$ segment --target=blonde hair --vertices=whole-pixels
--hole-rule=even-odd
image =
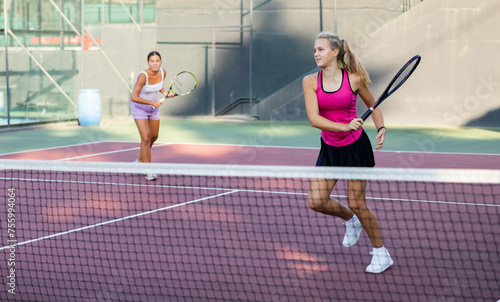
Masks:
[[[339,49],[339,53],[337,57],[337,62],[340,68],[342,68],[349,72],[354,74],[360,77],[361,81],[365,86],[369,86],[371,83],[371,81],[368,73],[361,62],[351,48],[348,42],[344,39],[340,39],[338,35],[330,32],[322,32],[317,36],[316,40],[321,39],[328,39],[330,43],[331,49]]]

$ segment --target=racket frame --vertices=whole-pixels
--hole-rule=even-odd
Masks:
[[[188,71],[182,71],[175,75],[170,84],[169,92],[170,91],[174,92],[174,96],[183,96],[188,94],[192,92],[197,86],[197,80],[194,74]],[[189,91],[185,93],[178,93],[173,90],[173,84],[175,79],[182,74],[187,74],[191,75],[194,79],[195,83],[192,89]],[[168,98],[165,95],[164,99]]]
[[[182,71],[178,73],[177,73],[170,82],[169,91],[172,91],[174,94],[174,96],[183,96],[191,93],[197,86],[197,80],[195,76],[192,72],[186,71]],[[181,94],[176,93],[173,89],[173,84],[176,78],[182,74],[187,74],[191,75],[194,79],[195,83],[193,88],[189,91],[185,93]],[[165,101],[168,97],[168,94],[164,96],[160,101],[161,102]],[[153,105],[152,108],[155,108]]]
[[[404,82],[408,79],[415,70],[419,64],[421,59],[421,55],[416,55],[410,59],[398,72],[393,78],[389,84],[384,91],[373,105],[365,112],[361,118],[365,121],[371,114],[375,108],[376,108],[389,96],[395,92],[398,88],[402,86]],[[403,80],[399,84],[393,88],[392,86],[398,78],[416,59],[416,62],[413,67]]]

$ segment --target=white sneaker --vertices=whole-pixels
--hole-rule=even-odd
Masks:
[[[149,181],[152,181],[157,179],[157,175],[153,173],[149,173],[145,174],[145,179]],[[139,162],[137,158],[134,162],[135,163],[141,163],[142,165],[142,162]]]
[[[346,232],[343,241],[343,246],[346,247],[350,247],[356,244],[358,240],[363,229],[363,227],[358,219],[357,218],[355,222],[346,221],[342,224],[346,226]]]
[[[381,273],[393,265],[393,261],[387,249],[385,247],[382,251],[378,251],[374,250],[369,254],[372,255],[372,259],[370,265],[367,266],[366,271],[368,273]]]
[[[157,179],[157,175],[153,173],[147,173],[145,177],[146,180],[151,181],[155,180]]]

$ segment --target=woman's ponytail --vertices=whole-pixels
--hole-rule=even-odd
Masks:
[[[360,77],[361,81],[365,86],[369,86],[371,83],[371,81],[368,73],[359,59],[352,49],[347,41],[338,37],[338,35],[328,32],[321,32],[317,37],[317,39],[324,38],[329,39],[332,49],[339,49],[339,53],[337,57],[337,60],[339,67],[344,69],[347,71]]]

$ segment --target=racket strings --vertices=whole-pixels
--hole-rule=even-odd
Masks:
[[[417,66],[419,62],[419,60],[414,60],[409,63],[409,64],[405,66],[404,70],[402,70],[398,76],[391,86],[388,91],[388,94],[391,94],[403,84],[409,77]]]
[[[193,90],[196,86],[196,79],[191,75],[187,73],[178,75],[173,81],[172,86],[172,88],[173,92],[180,95],[188,93]]]

